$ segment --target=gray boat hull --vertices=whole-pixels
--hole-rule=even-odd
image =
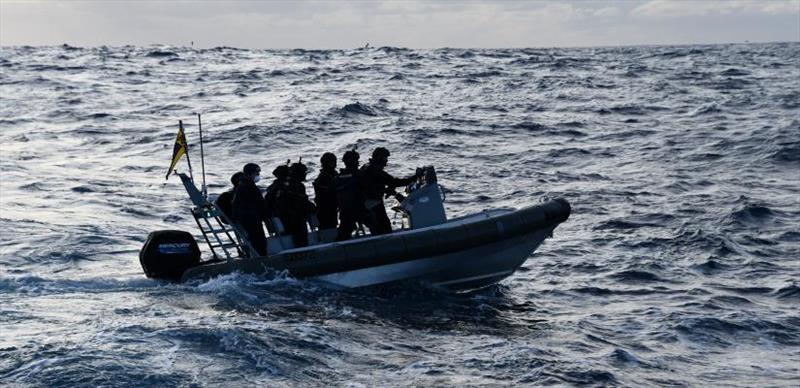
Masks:
[[[404,262],[335,273],[312,278],[328,283],[350,288],[371,286],[402,281],[415,281],[455,291],[467,291],[489,286],[513,274],[527,259],[552,231],[551,229],[538,231],[530,234],[460,251]]]
[[[285,250],[275,255],[203,264],[186,270],[182,279],[206,278],[232,272],[255,273],[286,270],[294,277],[320,281],[344,287],[364,287],[403,281],[417,281],[456,291],[466,291],[491,285],[513,274],[553,231],[558,225],[569,217],[571,209],[567,201],[560,199],[517,210],[490,211],[455,219],[439,225],[418,229],[398,231],[391,234],[323,244],[302,248]]]

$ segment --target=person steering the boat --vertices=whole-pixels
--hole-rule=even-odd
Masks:
[[[261,193],[256,184],[260,179],[260,167],[254,163],[247,163],[243,169],[243,175],[235,189],[232,201],[232,209],[233,221],[241,227],[253,248],[260,256],[267,256],[267,240],[262,226],[262,222],[266,222],[266,211],[264,202],[262,198]]]
[[[383,200],[384,196],[394,193],[393,189],[411,184],[414,180],[418,178],[418,173],[408,178],[395,178],[384,170],[388,163],[389,151],[383,147],[378,147],[373,151],[372,156],[367,164],[360,169],[358,179],[359,183],[359,187],[365,198],[364,203],[366,208],[367,220],[367,224],[372,235],[377,235],[391,233],[391,224],[386,212]]]
[[[326,152],[321,157],[320,162],[322,167],[318,176],[313,182],[313,186],[315,195],[314,201],[316,204],[320,229],[332,229],[337,227],[337,221],[338,205],[335,184],[334,182],[337,175],[336,168],[337,157],[332,153]]]
[[[304,247],[308,245],[308,219],[311,214],[316,212],[316,206],[308,199],[304,182],[306,179],[308,169],[304,164],[298,162],[292,164],[289,168],[288,185],[279,189],[276,195],[276,207],[278,215],[287,231],[291,235],[295,248]]]

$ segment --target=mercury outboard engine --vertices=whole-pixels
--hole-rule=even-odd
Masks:
[[[147,277],[157,279],[176,281],[180,280],[185,270],[198,264],[201,254],[197,243],[192,235],[188,232],[175,230],[163,230],[150,233],[139,255],[141,265]]]

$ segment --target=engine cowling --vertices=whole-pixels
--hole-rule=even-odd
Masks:
[[[176,230],[162,230],[150,233],[139,254],[140,263],[145,273],[148,278],[176,281],[180,280],[184,271],[199,264],[201,254],[197,243],[192,235],[188,232]]]

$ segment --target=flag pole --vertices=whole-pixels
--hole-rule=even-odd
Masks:
[[[185,153],[188,165],[190,177],[194,183],[192,167],[191,165],[188,147],[188,142],[186,142],[185,147]],[[184,140],[185,138],[185,132],[183,128],[182,120],[179,120],[179,125],[181,129],[181,130],[184,134]]]
[[[202,181],[201,192],[204,198],[207,199],[207,191],[205,171],[204,162],[204,157],[203,140],[201,120],[201,116],[198,112],[197,116],[198,120],[198,125],[200,137],[201,164]]]

